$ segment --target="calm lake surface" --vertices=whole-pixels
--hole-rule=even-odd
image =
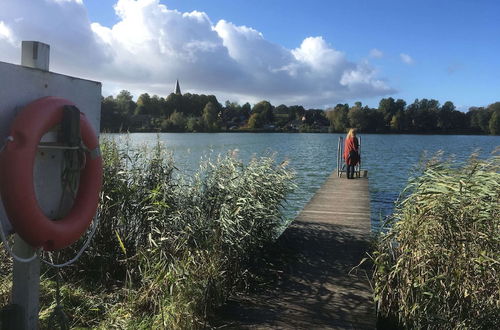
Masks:
[[[253,156],[266,156],[275,154],[278,162],[287,159],[296,173],[296,181],[298,188],[289,196],[284,215],[292,220],[336,167],[337,144],[340,134],[276,133],[132,133],[127,135],[117,134],[106,134],[107,137],[128,141],[132,146],[153,145],[159,138],[173,154],[176,166],[182,174],[189,175],[199,167],[201,160],[216,159],[218,155],[236,151],[240,159],[246,162]],[[457,161],[466,161],[472,152],[480,152],[480,157],[487,157],[500,143],[500,136],[418,135],[379,135],[361,134],[362,169],[368,170],[370,184],[372,229],[377,230],[380,220],[392,212],[394,203],[405,186],[413,170],[425,154],[433,154],[442,150],[446,156],[454,156]]]

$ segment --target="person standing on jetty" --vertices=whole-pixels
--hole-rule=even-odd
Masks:
[[[344,158],[346,163],[347,169],[347,179],[354,179],[354,171],[356,166],[360,160],[359,151],[359,144],[358,140],[356,136],[356,129],[351,128],[348,133],[345,139],[344,148]]]

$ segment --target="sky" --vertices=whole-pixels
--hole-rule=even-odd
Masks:
[[[19,64],[21,40],[35,40],[47,43],[51,46],[50,71],[103,82],[103,96],[115,95],[122,89],[130,90],[135,97],[143,93],[166,96],[172,92],[178,78],[183,93],[214,94],[221,103],[227,100],[243,103],[267,100],[273,104],[302,105],[308,108],[327,108],[339,103],[361,102],[375,108],[383,97],[403,98],[408,104],[419,98],[433,98],[442,102],[451,101],[464,112],[471,106],[485,106],[500,99],[500,1],[494,0],[320,0],[7,0],[0,0],[0,61]]]

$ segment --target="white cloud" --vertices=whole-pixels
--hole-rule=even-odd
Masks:
[[[378,49],[375,48],[370,50],[369,56],[375,58],[382,58],[384,56],[383,52]]]
[[[0,39],[3,39],[13,45],[17,44],[16,43],[16,40],[14,39],[13,34],[10,28],[2,21],[0,21]]]
[[[312,71],[322,74],[330,74],[341,69],[345,68],[348,64],[343,53],[329,47],[322,37],[307,37],[302,43],[300,47],[291,51],[297,61],[310,67]]]
[[[408,64],[410,65],[414,63],[414,62],[413,58],[409,55],[404,53],[402,53],[401,52],[400,57],[403,63]]]
[[[176,78],[180,79],[183,91],[216,94],[222,102],[227,98],[253,102],[268,98],[273,104],[302,104],[306,106],[324,106],[347,100],[386,95],[394,92],[385,82],[377,78],[377,73],[367,62],[359,63],[350,62],[344,53],[331,47],[322,37],[307,37],[298,48],[290,50],[266,40],[260,32],[250,27],[235,25],[223,19],[214,24],[205,13],[196,11],[185,13],[170,9],[155,0],[120,0],[113,6],[120,21],[111,27],[89,21],[84,3],[80,0],[0,1],[0,60],[18,63],[20,40],[36,40],[51,44],[51,70],[102,81],[104,93],[124,88],[131,91],[155,93],[165,95],[171,92]]]

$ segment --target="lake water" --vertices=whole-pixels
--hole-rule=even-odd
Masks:
[[[217,155],[236,150],[240,159],[247,161],[253,156],[269,155],[275,153],[278,162],[288,158],[291,168],[295,169],[298,188],[289,196],[285,212],[286,218],[293,219],[336,167],[337,144],[340,134],[275,133],[132,133],[128,135],[112,134],[105,134],[119,139],[128,139],[131,145],[155,144],[158,137],[173,154],[176,166],[183,174],[189,174],[196,170],[202,160],[215,159]],[[370,184],[372,229],[376,230],[381,219],[392,212],[394,202],[400,194],[413,170],[425,153],[430,154],[443,150],[446,156],[453,156],[459,161],[464,161],[474,152],[479,151],[482,158],[488,156],[500,143],[500,136],[418,135],[379,135],[361,134],[362,168],[368,170]]]

